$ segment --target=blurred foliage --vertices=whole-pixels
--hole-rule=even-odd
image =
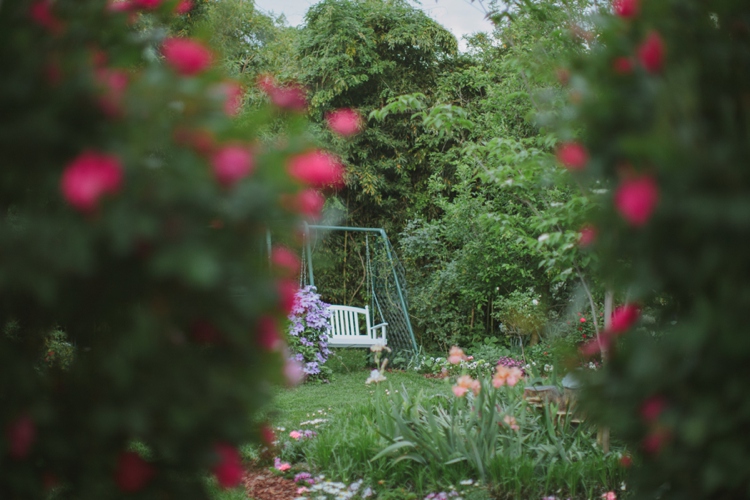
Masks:
[[[273,383],[281,382],[281,352],[265,352],[256,341],[258,320],[265,315],[284,317],[277,277],[270,273],[264,250],[266,227],[271,227],[293,246],[292,232],[301,219],[283,203],[302,189],[285,174],[285,158],[311,147],[306,117],[265,106],[245,110],[236,121],[225,115],[226,73],[215,64],[201,71],[194,52],[181,57],[193,66],[193,75],[182,76],[162,60],[161,48],[177,2],[163,1],[146,13],[115,11],[104,1],[47,1],[4,0],[0,8],[0,222],[0,311],[4,335],[0,336],[0,498],[44,498],[52,486],[60,498],[92,499],[129,497],[134,498],[208,498],[204,475],[222,463],[214,450],[217,443],[236,444],[258,440],[257,411],[268,401]],[[113,158],[123,179],[86,211],[74,208],[61,178],[83,152],[97,152]],[[253,165],[247,177],[229,185],[217,182],[215,151],[228,144],[252,150]],[[151,452],[135,484],[120,460],[135,440]],[[259,141],[257,133],[274,122],[285,143]],[[50,368],[38,369],[46,352]],[[218,61],[222,54],[214,47],[211,58]],[[86,189],[88,178],[73,187]]]
[[[750,421],[750,405],[743,389],[749,376],[750,339],[745,312],[750,295],[750,265],[743,245],[750,235],[750,169],[750,4],[743,0],[704,2],[697,0],[641,1],[629,17],[601,11],[594,14],[589,50],[570,64],[569,102],[559,115],[571,119],[558,132],[567,141],[580,129],[591,160],[575,180],[584,186],[599,184],[601,210],[596,214],[600,235],[594,249],[601,257],[603,278],[615,286],[618,300],[660,304],[652,329],[663,333],[656,336],[646,330],[629,333],[617,345],[607,366],[591,380],[589,415],[608,425],[642,456],[643,466],[633,471],[634,498],[693,499],[747,498],[750,491],[750,443],[744,430]],[[657,188],[657,204],[652,208],[642,193],[629,200],[646,215],[639,225],[628,221],[619,192],[632,178],[651,178]]]

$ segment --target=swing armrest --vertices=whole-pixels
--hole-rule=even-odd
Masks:
[[[380,339],[384,344],[387,343],[387,339],[386,326],[389,324],[385,322],[374,326],[370,328],[370,336],[371,334],[373,339],[379,330],[380,333]]]

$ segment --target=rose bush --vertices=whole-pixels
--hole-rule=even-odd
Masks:
[[[223,488],[237,485],[243,473],[238,444],[269,439],[255,416],[269,398],[271,385],[300,375],[285,359],[283,335],[278,326],[291,309],[297,282],[268,263],[264,242],[267,228],[294,247],[294,231],[304,215],[319,215],[324,196],[307,181],[321,178],[311,162],[290,161],[319,146],[310,142],[306,117],[300,112],[269,102],[261,108],[240,110],[241,88],[217,65],[222,57],[202,39],[166,36],[166,25],[187,8],[177,1],[3,0],[0,13],[0,242],[0,498],[47,498],[50,488],[67,498],[208,498],[205,476],[213,476]],[[49,335],[59,329],[76,351],[63,366],[57,362],[61,338]],[[261,139],[259,130],[272,126],[285,140]],[[325,178],[335,184],[334,171],[327,169]]]

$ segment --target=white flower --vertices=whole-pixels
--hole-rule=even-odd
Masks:
[[[378,369],[373,369],[370,376],[366,381],[365,384],[369,384],[373,382],[378,383],[383,381],[387,378],[381,374]]]
[[[544,233],[538,237],[538,241],[541,242],[543,242],[549,239],[549,237],[550,237],[548,233]]]
[[[536,306],[540,303],[539,302],[537,299],[533,299],[532,302],[533,305]]]
[[[460,484],[463,485],[469,485],[473,484],[473,480],[471,479],[466,479],[468,480],[464,480],[460,481]]]

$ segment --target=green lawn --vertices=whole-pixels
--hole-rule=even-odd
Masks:
[[[360,369],[349,373],[336,373],[331,383],[314,383],[280,391],[276,396],[271,414],[273,425],[287,429],[296,428],[300,422],[318,418],[332,418],[368,401],[374,393],[375,387],[364,384],[369,374],[368,369]],[[387,379],[384,384],[392,386],[395,392],[404,385],[411,394],[422,390],[427,394],[450,393],[450,386],[443,380],[425,378],[421,375],[409,372],[393,371],[386,374]]]

